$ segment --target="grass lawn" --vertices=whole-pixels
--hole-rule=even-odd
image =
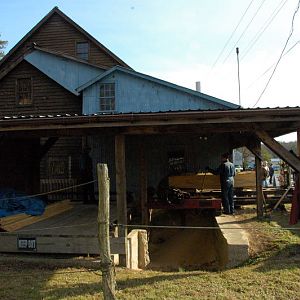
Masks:
[[[279,230],[288,226],[288,215],[283,212],[275,212],[270,218],[263,221],[256,221],[254,210],[243,210],[241,214],[236,217],[237,222],[243,226],[252,229],[248,231],[251,250],[251,258],[240,267],[216,272],[198,271],[159,272],[155,271],[132,271],[121,268],[116,268],[117,285],[117,299],[290,299],[300,299],[300,231]],[[98,262],[90,258],[57,258],[46,256],[0,255],[0,299],[84,299],[102,299],[101,280]]]

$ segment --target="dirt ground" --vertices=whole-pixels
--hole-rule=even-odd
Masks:
[[[227,264],[227,243],[220,230],[186,229],[152,229],[150,233],[149,243],[150,261],[149,269],[168,271],[173,270],[196,270],[200,269],[213,270],[221,269]],[[161,211],[154,215],[152,225],[161,225],[180,226],[183,222],[182,216],[185,215],[185,226],[202,227],[202,226],[211,227],[217,227],[218,225],[212,212],[202,212],[196,211]]]
[[[150,261],[149,269],[165,271],[184,270],[219,270],[225,268],[228,258],[228,254],[227,243],[220,230],[177,229],[152,229],[150,232],[149,245]],[[249,242],[249,254],[250,258],[254,258],[262,252],[274,248],[274,243],[271,236],[265,232],[256,229],[261,225],[257,222],[255,206],[246,206],[237,210],[233,221],[246,231]],[[186,226],[209,226],[213,227],[218,225],[213,214],[208,212],[185,211],[159,211],[153,218],[152,225],[163,225],[178,226],[182,224],[182,215],[186,213],[186,218],[185,222]],[[269,221],[275,218],[283,219],[288,221],[288,211],[283,211],[274,213]],[[281,224],[287,227],[289,224]],[[249,228],[251,223],[251,231]]]

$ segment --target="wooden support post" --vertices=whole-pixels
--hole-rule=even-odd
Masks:
[[[127,225],[127,208],[126,185],[126,177],[125,154],[125,135],[115,135],[115,156],[116,178],[116,185],[117,207],[117,220],[119,224]],[[118,237],[124,237],[126,242],[127,234],[127,228],[119,226],[118,231]],[[119,255],[119,263],[123,266],[127,266],[127,260],[126,255]],[[127,250],[127,242],[125,246]]]
[[[102,284],[104,299],[106,300],[116,299],[115,294],[115,277],[113,268],[113,264],[111,258],[110,246],[109,227],[109,181],[107,165],[105,164],[97,164],[98,186],[99,194],[98,217],[98,235],[100,251],[101,266],[102,276]]]
[[[149,224],[149,216],[147,204],[147,163],[145,155],[145,149],[144,145],[143,140],[140,140],[139,147],[139,156],[140,176],[140,194],[141,206],[142,224]]]
[[[300,156],[300,128],[297,132],[297,154],[299,158]]]
[[[261,144],[258,140],[256,147],[255,146],[255,151],[258,155],[259,156],[255,156],[256,174],[256,178],[257,204],[257,217],[260,219],[264,218],[263,217],[263,207],[264,197],[262,187],[262,177],[261,158],[260,160],[261,154]]]

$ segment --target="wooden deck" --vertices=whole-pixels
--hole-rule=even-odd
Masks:
[[[40,220],[34,223],[11,232],[0,233],[0,252],[25,252],[48,253],[83,254],[99,254],[97,217],[99,208],[95,205],[84,205],[73,201],[72,208],[57,215],[48,218],[44,220]],[[125,239],[111,237],[111,252],[115,254],[125,254]],[[113,221],[116,219],[116,205],[112,204],[110,211],[110,220]]]

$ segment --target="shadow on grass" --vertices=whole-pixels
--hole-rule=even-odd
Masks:
[[[191,276],[196,276],[204,273],[200,271],[198,272],[187,272],[168,274],[149,277],[137,278],[132,278],[130,279],[126,278],[125,280],[118,280],[117,283],[117,289],[120,290],[137,287],[143,285],[152,285],[158,282],[166,281],[170,281],[180,279],[187,278]]]
[[[260,272],[267,272],[275,270],[288,270],[295,269],[295,268],[299,269],[300,263],[300,244],[290,244],[283,247],[283,248],[279,250],[273,255],[259,264],[255,270],[255,271]]]

